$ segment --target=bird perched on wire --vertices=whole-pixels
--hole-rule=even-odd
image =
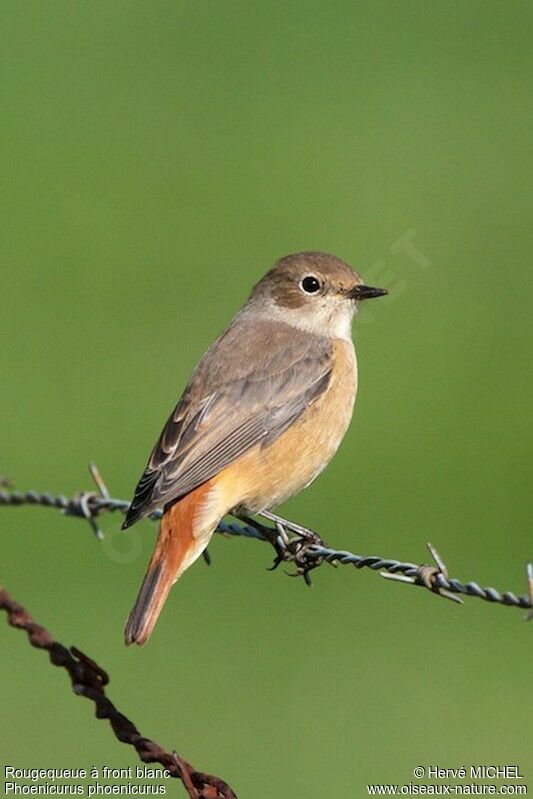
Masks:
[[[248,300],[200,360],[150,456],[125,519],[124,529],[163,505],[164,509],[156,546],[134,606],[125,627],[126,644],[147,642],[172,586],[205,549],[218,524],[227,512],[245,516],[274,508],[310,484],[332,459],[350,423],[357,389],[357,363],[351,335],[351,323],[360,301],[386,294],[386,290],[367,286],[353,269],[339,258],[320,252],[303,252],[281,258],[254,287]]]

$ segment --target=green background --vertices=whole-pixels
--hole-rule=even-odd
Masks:
[[[532,5],[528,2],[204,2],[86,2],[3,0],[0,10],[1,110],[1,412],[0,469],[19,487],[67,493],[91,487],[86,463],[96,460],[114,496],[129,497],[153,442],[199,356],[244,300],[250,287],[278,256],[302,249],[329,250],[351,262],[369,282],[389,287],[392,296],[365,308],[354,330],[360,365],[360,387],[354,422],[335,460],[314,486],[282,508],[285,514],[320,531],[332,546],[423,562],[428,538],[443,552],[453,576],[523,593],[531,542],[531,269]],[[174,589],[151,642],[143,649],[124,649],[121,632],[152,547],[155,527],[148,520],[122,535],[116,515],[101,520],[108,537],[99,544],[83,523],[41,508],[2,509],[2,581],[64,644],[76,644],[111,672],[110,696],[146,735],[231,783],[241,798],[366,796],[366,783],[408,783],[416,765],[520,764],[526,777],[531,756],[531,634],[521,612],[467,599],[464,608],[366,573],[322,567],[311,588],[266,569],[272,553],[258,542],[217,538],[210,548],[214,565],[197,564]],[[66,677],[1,623],[1,751],[4,762],[23,767],[135,766],[135,753],[114,741],[106,723],[95,721],[90,703],[70,695]],[[416,259],[397,243],[412,235]],[[173,783],[166,795],[184,793]]]

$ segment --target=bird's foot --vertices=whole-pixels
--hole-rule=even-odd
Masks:
[[[276,553],[273,564],[269,569],[274,570],[283,562],[294,564],[297,570],[293,573],[287,573],[293,577],[302,577],[307,585],[311,585],[309,572],[320,565],[323,559],[313,548],[327,546],[322,538],[315,532],[303,526],[279,516],[265,509],[256,515],[273,522],[274,527],[264,525],[246,517],[243,520],[258,528],[272,545]]]

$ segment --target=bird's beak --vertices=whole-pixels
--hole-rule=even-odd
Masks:
[[[353,288],[350,292],[350,298],[359,301],[374,298],[388,294],[387,289],[378,288],[362,284]]]

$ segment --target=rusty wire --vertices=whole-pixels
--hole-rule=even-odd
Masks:
[[[33,647],[47,651],[52,664],[66,670],[70,678],[73,691],[76,695],[85,697],[94,703],[96,718],[108,720],[116,738],[120,742],[134,747],[141,761],[148,763],[160,763],[172,777],[180,779],[190,799],[237,799],[236,794],[225,782],[217,777],[196,770],[175,752],[169,752],[150,739],[143,736],[132,722],[120,712],[106,695],[105,688],[109,682],[109,678],[105,671],[90,658],[74,647],[67,648],[56,641],[46,629],[35,622],[26,609],[16,602],[6,590],[0,588],[0,608],[7,613],[8,621],[11,626],[25,631]]]
[[[461,596],[477,597],[489,603],[529,610],[525,620],[533,618],[533,564],[527,564],[527,594],[517,595],[510,591],[501,591],[491,587],[482,587],[476,581],[463,582],[455,578],[450,578],[444,561],[432,545],[427,545],[436,565],[419,564],[378,556],[364,556],[347,551],[330,548],[315,532],[270,513],[263,513],[265,519],[274,523],[274,527],[268,527],[255,520],[246,519],[246,523],[221,521],[217,529],[222,534],[252,538],[272,543],[276,550],[275,568],[281,563],[292,563],[296,568],[295,576],[302,576],[310,584],[309,572],[326,562],[335,565],[351,565],[358,569],[366,568],[379,573],[382,577],[425,588],[437,595],[462,603]],[[129,506],[128,501],[111,497],[96,466],[90,463],[90,472],[96,484],[97,490],[78,493],[73,497],[30,491],[24,492],[0,490],[0,505],[20,506],[25,505],[36,505],[56,508],[65,514],[87,520],[97,537],[102,538],[103,534],[97,522],[98,516],[104,512],[126,512]],[[159,519],[162,513],[158,509],[149,518]]]

